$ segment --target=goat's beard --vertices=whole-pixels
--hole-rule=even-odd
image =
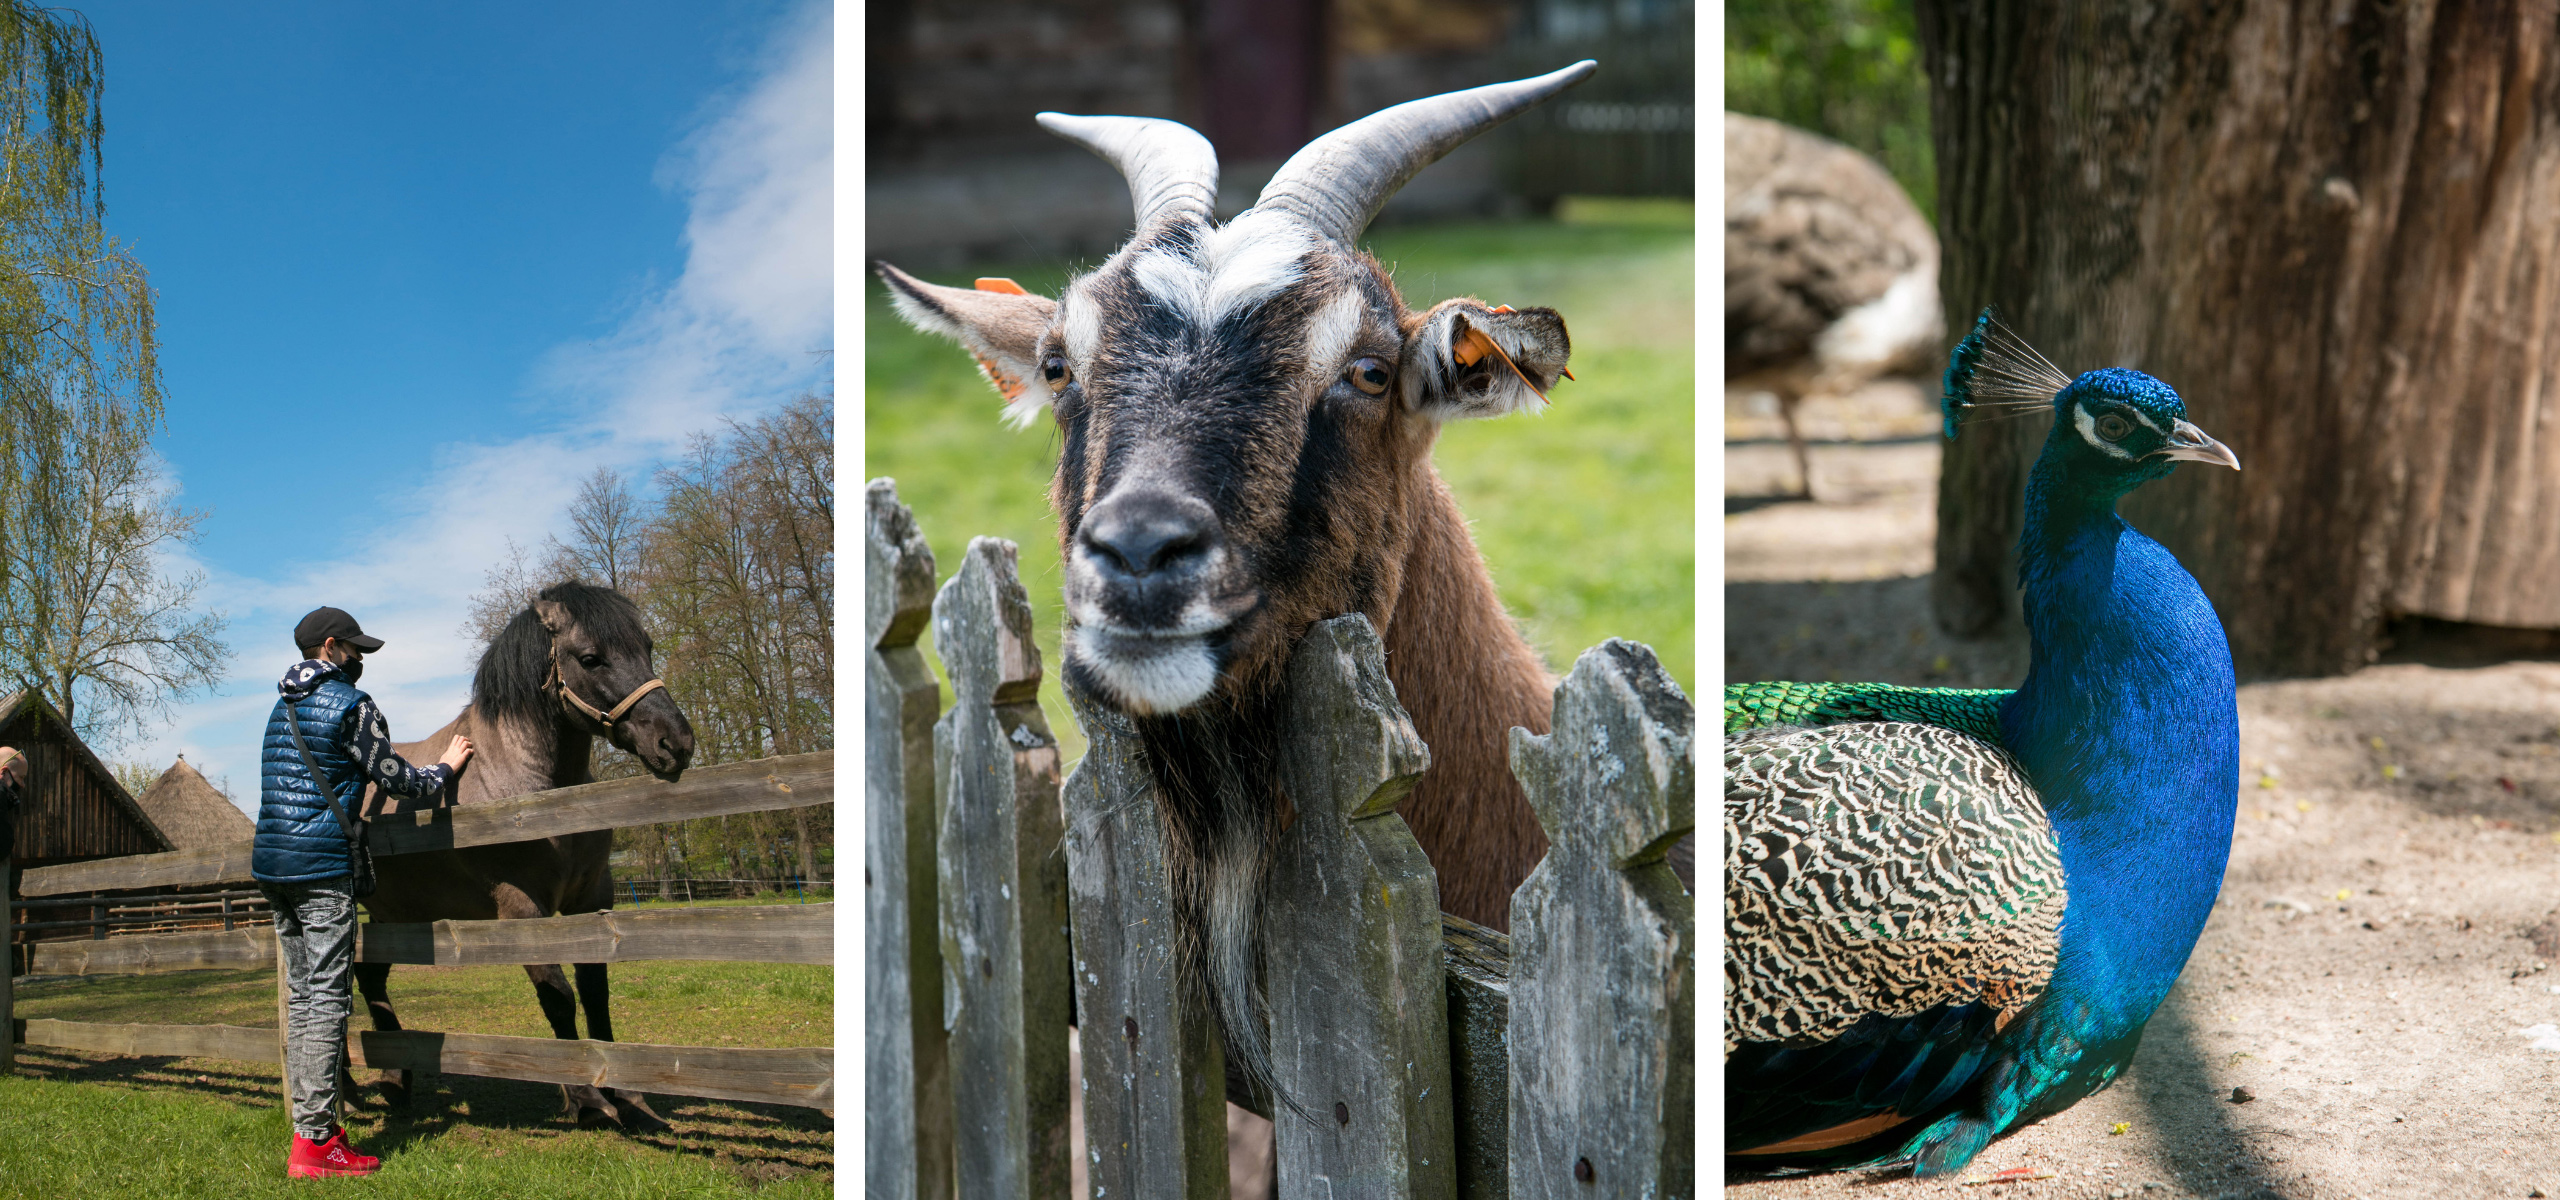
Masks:
[[[1261,970],[1261,911],[1264,888],[1284,823],[1285,797],[1278,786],[1279,697],[1266,691],[1258,696],[1217,702],[1177,714],[1141,718],[1135,723],[1157,788],[1166,841],[1165,853],[1174,904],[1181,978],[1190,996],[1207,1002],[1219,1021],[1230,1071],[1249,1091],[1270,1093],[1278,1104],[1292,1103],[1275,1089]]]

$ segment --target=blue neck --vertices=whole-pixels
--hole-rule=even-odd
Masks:
[[[2072,462],[2073,448],[2052,438],[2030,477],[2020,558],[2025,613],[2032,641],[2029,675],[2001,712],[2002,739],[2036,785],[2057,834],[2070,892],[2052,994],[2085,1004],[2129,1038],[2164,996],[2189,955],[2217,896],[2227,861],[2237,796],[2238,734],[2233,667],[2220,621],[2196,582],[2163,546],[2129,527],[2114,511],[2115,502],[2142,479],[2097,475]]]

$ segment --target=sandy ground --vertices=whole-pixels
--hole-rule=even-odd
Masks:
[[[1991,1146],[1960,1181],[1923,1183],[1898,1176],[1726,1177],[1728,1195],[1760,1198],[1951,1195],[2195,1197],[2525,1197],[2560,1194],[2560,662],[2477,662],[2419,646],[2348,678],[2254,683],[2241,688],[2243,779],[2239,821],[2221,900],[2181,980],[2148,1029],[2134,1068],[2111,1090]],[[1727,679],[1854,678],[1964,686],[2012,685],[2024,670],[2023,645],[1951,641],[1928,618],[1925,576],[1933,484],[1911,487],[1913,455],[1935,456],[1877,411],[1925,418],[1926,395],[1912,387],[1899,398],[1873,391],[1828,430],[1816,428],[1816,491],[1832,504],[1764,501],[1794,477],[1765,404],[1729,400]],[[2040,1180],[1989,1184],[1993,1173],[2024,1170]]]

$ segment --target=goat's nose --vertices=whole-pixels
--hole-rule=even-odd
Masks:
[[[1195,499],[1158,492],[1136,492],[1110,497],[1088,512],[1078,536],[1091,555],[1132,576],[1168,573],[1190,567],[1205,559],[1218,542],[1217,524],[1207,505]]]

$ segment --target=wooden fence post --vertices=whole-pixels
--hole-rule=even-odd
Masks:
[[[1512,897],[1509,1047],[1510,1195],[1521,1200],[1641,1195],[1673,1200],[1695,1196],[1693,1149],[1694,906],[1664,857],[1694,825],[1694,710],[1648,647],[1612,638],[1582,655],[1556,694],[1551,736],[1512,730],[1511,764],[1552,843],[1549,853]]]
[[[940,708],[940,688],[915,644],[931,617],[936,564],[931,551],[888,478],[868,483],[865,571],[866,629],[866,982],[866,1196],[871,1200],[947,1200],[952,1194],[952,1105],[941,997],[942,980],[936,890],[933,727]]]
[[[1071,688],[1068,694],[1090,743],[1066,785],[1066,852],[1072,903],[1074,971],[1082,1057],[1082,1092],[1090,1196],[1203,1200],[1228,1196],[1223,1050],[1215,1023],[1203,1006],[1184,995],[1178,972],[1173,903],[1155,786],[1130,718]]]
[[[1454,1198],[1456,1171],[1441,927],[1436,876],[1396,809],[1431,761],[1386,676],[1382,644],[1365,616],[1354,614],[1313,625],[1291,657],[1280,777],[1298,815],[1277,849],[1265,905],[1267,973],[1276,1079],[1275,1117],[1280,1195]]]
[[[954,1096],[958,1194],[976,1200],[1049,1200],[1070,1188],[1067,1063],[1070,993],[1066,875],[1061,839],[1059,752],[1037,701],[1041,667],[1028,600],[1019,579],[1013,542],[974,538],[960,567],[933,603],[935,642],[955,694],[954,708],[935,725],[940,931],[944,981],[944,1015]]]
[[[15,896],[14,837],[10,830],[0,829],[0,1075],[13,1074],[15,1066],[14,974],[16,970],[16,929],[18,910],[9,903]],[[12,819],[10,815],[0,815],[0,822]]]

